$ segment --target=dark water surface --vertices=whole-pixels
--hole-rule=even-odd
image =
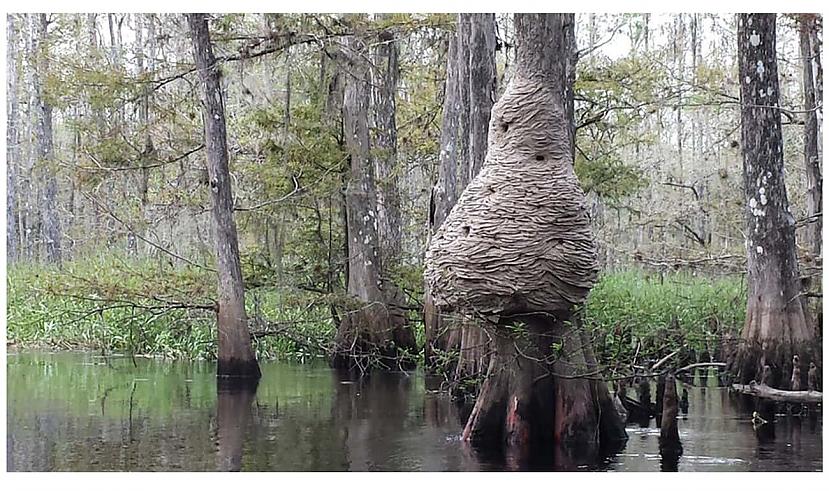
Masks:
[[[458,439],[463,426],[458,412],[446,396],[427,391],[422,373],[374,375],[361,381],[343,381],[324,364],[262,363],[263,377],[255,393],[217,392],[213,364],[135,359],[114,356],[107,359],[89,353],[8,353],[7,392],[7,470],[16,471],[188,470],[311,471],[448,471],[499,470],[509,467],[501,458],[477,454]],[[629,441],[623,449],[596,462],[579,465],[541,457],[531,469],[596,469],[618,471],[658,471],[675,465],[679,471],[822,471],[822,420],[780,416],[773,439],[760,442],[749,421],[752,408],[718,387],[689,387],[690,412],[680,417],[679,430],[685,451],[676,463],[661,460],[656,427],[628,426]]]

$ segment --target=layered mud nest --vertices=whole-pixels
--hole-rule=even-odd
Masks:
[[[482,170],[470,183],[432,240],[426,255],[426,278],[437,305],[443,309],[469,311],[485,315],[508,315],[534,312],[553,313],[568,311],[572,305],[583,302],[598,277],[597,252],[588,216],[585,197],[573,170],[563,106],[550,86],[518,74],[494,108],[490,123],[488,153]]]

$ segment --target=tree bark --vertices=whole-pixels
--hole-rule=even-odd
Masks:
[[[822,217],[818,215],[822,210],[822,177],[821,164],[818,147],[819,136],[814,74],[813,70],[814,64],[813,59],[820,56],[812,47],[812,32],[815,28],[815,14],[799,14],[799,25],[800,50],[803,66],[802,78],[804,101],[804,110],[808,112],[804,113],[804,154],[807,182],[807,216],[812,217],[814,221],[806,225],[806,246],[814,256],[820,256],[822,244]]]
[[[676,387],[676,382],[674,376],[669,374],[665,377],[663,398],[660,403],[661,407],[660,439],[659,443],[661,452],[681,452],[681,444],[677,425],[678,405],[678,401]]]
[[[61,260],[61,228],[57,205],[57,184],[56,169],[54,165],[53,132],[53,108],[45,92],[43,77],[48,73],[49,67],[47,30],[49,21],[46,14],[37,14],[37,30],[35,50],[37,63],[37,68],[34,80],[35,107],[37,111],[36,133],[37,137],[37,163],[43,176],[44,182],[43,200],[41,210],[46,260],[51,263],[60,264]]]
[[[438,174],[437,181],[433,188],[430,203],[430,237],[440,226],[448,215],[457,198],[457,157],[458,123],[463,112],[459,89],[459,78],[458,35],[455,33],[448,38],[447,67],[444,90],[443,112],[442,116]],[[427,283],[424,293],[424,326],[425,336],[424,357],[427,370],[437,370],[439,361],[438,353],[446,351],[449,345],[449,338],[452,334],[436,306]]]
[[[743,384],[756,380],[766,365],[771,369],[769,385],[782,384],[791,370],[791,359],[797,353],[805,364],[814,361],[819,365],[819,349],[815,345],[813,328],[808,325],[800,292],[800,283],[795,245],[795,221],[790,212],[784,178],[781,123],[778,75],[776,55],[776,16],[772,14],[739,14],[738,19],[738,51],[740,80],[744,187],[746,204],[746,242],[748,261],[748,296],[746,320],[741,341],[729,367],[737,373],[737,379]]]
[[[18,83],[17,57],[18,47],[18,31],[14,14],[7,14],[7,147],[6,151],[7,162],[7,262],[11,263],[17,259],[18,240],[17,225],[17,197],[16,193],[17,181],[16,173],[19,162],[18,105],[17,91]]]
[[[813,19],[813,28],[810,32],[811,42],[813,69],[815,84],[816,113],[818,129],[818,154],[822,157],[823,152],[822,129],[822,116],[823,112],[822,108],[823,96],[823,77],[821,55],[822,57],[822,16],[816,15]],[[822,158],[821,160],[821,168],[822,166]]]
[[[212,216],[218,277],[218,311],[217,315],[218,333],[218,376],[257,380],[261,375],[251,344],[244,301],[245,295],[239,256],[239,249],[236,226],[233,214],[233,201],[228,161],[227,140],[223,98],[220,83],[220,71],[213,53],[206,14],[186,14],[191,31],[194,56],[202,86],[203,104],[203,113]]]
[[[674,376],[669,374],[665,377],[664,398],[661,402],[662,409],[660,427],[659,447],[662,460],[661,467],[663,471],[674,471],[678,470],[678,462],[683,450],[678,429],[677,417],[679,408],[676,387],[676,382]]]
[[[467,167],[469,174],[459,194],[480,171],[486,158],[490,117],[496,94],[497,79],[495,54],[496,48],[496,24],[494,14],[458,14],[468,17],[469,32],[469,101],[466,107],[468,111],[468,153],[469,163]],[[456,382],[462,381],[475,382],[484,374],[488,363],[490,350],[489,339],[480,323],[469,317],[464,317],[459,326],[453,327],[460,330],[458,360],[454,376]],[[474,383],[467,383],[466,388],[473,390],[477,388]]]
[[[25,94],[30,110],[26,112],[25,122],[20,137],[27,139],[25,160],[21,159],[22,165],[19,188],[21,200],[19,204],[20,210],[19,233],[21,237],[21,246],[20,255],[30,260],[38,257],[38,245],[35,239],[35,232],[39,225],[37,199],[39,191],[35,185],[35,170],[37,166],[37,130],[40,114],[37,96],[38,78],[36,69],[26,69],[25,74]],[[25,14],[21,19],[25,27],[26,59],[27,67],[34,67],[38,64],[36,15],[32,14]]]
[[[373,49],[374,62],[372,88],[372,111],[374,127],[372,143],[372,154],[376,178],[380,251],[382,262],[387,274],[392,271],[400,259],[402,239],[402,219],[400,205],[400,194],[397,167],[396,95],[400,72],[398,48],[394,32],[387,30],[380,33]]]
[[[345,206],[346,210],[348,271],[347,292],[357,301],[342,318],[337,334],[335,353],[331,362],[335,367],[365,369],[370,367],[395,368],[403,364],[402,350],[414,350],[414,337],[407,323],[399,294],[390,282],[384,280],[380,246],[376,181],[369,128],[370,93],[368,69],[360,54],[366,51],[365,43],[355,37],[348,37],[348,68],[343,75],[344,88],[342,109],[345,146],[350,162],[350,178],[347,184]]]
[[[447,60],[447,73],[441,134],[438,179],[433,191],[430,214],[431,234],[437,231],[467,185],[480,171],[486,156],[490,115],[495,99],[497,79],[495,58],[496,30],[494,14],[458,14],[456,34],[450,38]],[[426,360],[428,368],[437,369],[433,350],[448,351],[458,350],[457,358],[443,368],[451,370],[454,364],[454,380],[471,380],[483,374],[487,365],[488,339],[475,321],[467,316],[445,316],[434,304],[427,286],[424,302],[424,312],[426,336]]]

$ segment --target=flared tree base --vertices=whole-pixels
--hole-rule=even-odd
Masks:
[[[410,370],[416,366],[415,356],[416,352],[415,340],[403,317],[390,314],[386,306],[378,304],[364,306],[342,318],[330,363],[333,368],[363,372],[373,369],[394,370]]]
[[[770,339],[762,342],[752,341],[743,341],[735,348],[729,361],[727,369],[735,375],[734,382],[742,384],[748,384],[752,381],[785,390],[790,390],[794,355],[798,355],[801,378],[800,383],[801,390],[806,390],[808,382],[808,368],[811,361],[818,367],[822,366],[820,358],[820,343],[814,341],[810,342],[798,342],[794,343],[779,339]],[[765,366],[769,367],[768,371],[763,370]]]
[[[577,329],[565,328],[562,322],[549,316],[523,316],[508,327],[500,326],[490,330],[494,349],[481,390],[463,433],[463,439],[476,447],[503,447],[508,460],[519,462],[529,457],[535,449],[555,447],[569,458],[582,460],[586,457],[598,455],[603,445],[626,440],[626,433],[605,384],[596,378],[595,361]]]

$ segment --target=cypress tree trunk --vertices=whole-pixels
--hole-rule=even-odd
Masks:
[[[479,173],[486,157],[490,117],[495,98],[497,78],[495,58],[496,40],[495,14],[459,14],[469,16],[470,34],[469,63],[469,133],[468,138],[469,166],[469,182]],[[463,319],[460,326],[460,347],[454,381],[476,380],[486,372],[490,350],[489,338],[479,324],[469,317]],[[467,388],[473,388],[475,384],[467,384]]]
[[[532,447],[559,443],[562,454],[593,458],[602,443],[625,438],[624,429],[603,382],[594,379],[599,372],[589,340],[572,315],[574,306],[583,302],[597,276],[597,258],[584,197],[574,173],[567,100],[570,57],[559,56],[569,43],[565,27],[573,17],[554,14],[519,14],[515,16],[517,52],[515,77],[492,111],[487,159],[480,174],[472,181],[435,236],[427,253],[426,276],[438,306],[477,314],[494,344],[485,380],[464,431],[464,439],[474,444],[505,445],[512,460],[528,458]]]
[[[382,31],[379,35],[373,50],[374,65],[372,87],[372,111],[374,127],[372,145],[373,149],[372,154],[377,185],[379,236],[380,250],[384,267],[387,272],[391,271],[400,259],[402,247],[402,222],[399,183],[399,179],[396,171],[397,157],[396,95],[400,70],[398,48],[393,31]]]
[[[791,373],[793,355],[799,354],[801,363],[815,361],[819,366],[819,347],[815,345],[813,328],[808,325],[800,292],[800,282],[795,245],[795,221],[790,212],[784,179],[781,120],[779,106],[779,90],[776,51],[776,16],[772,14],[739,14],[738,19],[738,47],[741,105],[744,188],[746,203],[746,242],[748,261],[748,296],[746,320],[741,341],[731,365],[741,384],[758,379],[766,364],[771,369],[766,383],[774,387],[786,387],[785,382]]]
[[[220,83],[220,71],[212,50],[206,14],[187,14],[192,37],[194,55],[203,89],[203,113],[212,216],[218,277],[218,311],[217,315],[218,333],[218,376],[248,379],[258,379],[261,374],[251,344],[244,301],[245,295],[240,263],[238,241],[235,221],[233,215],[233,201],[228,161],[227,142],[223,100]]]
[[[663,399],[660,399],[660,405],[662,408],[661,415],[656,416],[661,417],[660,428],[659,447],[662,460],[661,465],[661,471],[674,471],[678,470],[678,461],[683,452],[681,441],[679,435],[677,419],[678,411],[678,401],[676,389],[676,382],[674,376],[669,374],[665,378]]]
[[[48,41],[47,37],[48,19],[46,14],[41,13],[36,16],[36,31],[34,51],[38,68],[33,76],[34,107],[37,112],[35,133],[37,140],[36,151],[37,165],[43,176],[44,186],[41,208],[41,219],[45,249],[45,258],[49,263],[61,264],[61,230],[57,204],[57,184],[56,169],[54,167],[53,130],[53,108],[45,93],[44,79],[49,70]]]
[[[803,66],[802,76],[804,100],[804,110],[808,112],[804,113],[804,153],[807,182],[807,215],[813,222],[806,224],[806,244],[811,253],[815,256],[820,256],[822,243],[822,217],[817,215],[822,211],[822,179],[821,164],[818,147],[819,136],[813,65],[813,59],[820,55],[813,50],[811,31],[815,29],[814,24],[814,14],[800,14],[799,21],[800,50]]]
[[[447,70],[445,82],[440,147],[438,177],[430,198],[430,237],[442,224],[457,199],[457,183],[456,179],[457,159],[456,135],[461,111],[458,87],[459,81],[458,40],[457,33],[449,37],[447,56]],[[424,357],[427,370],[437,369],[439,351],[446,351],[449,343],[450,332],[434,302],[427,282],[424,291],[424,331],[425,336]]]
[[[401,350],[414,350],[414,338],[396,294],[396,287],[382,277],[383,268],[380,247],[376,182],[369,127],[370,96],[368,68],[360,55],[366,48],[364,43],[355,37],[349,37],[348,70],[342,74],[344,83],[342,114],[345,145],[350,161],[350,176],[346,191],[345,207],[346,211],[348,272],[347,291],[356,302],[343,317],[338,329],[335,352],[332,363],[335,367],[365,369],[369,367],[396,368],[402,364]]]
[[[494,100],[497,80],[495,59],[496,31],[494,14],[459,14],[456,34],[450,38],[447,60],[447,74],[441,135],[441,148],[439,159],[438,181],[433,191],[430,215],[431,233],[436,232],[471,179],[479,173],[486,156],[489,121]],[[450,369],[455,366],[454,377],[456,381],[474,378],[483,373],[487,365],[488,339],[473,319],[462,315],[448,316],[435,307],[427,285],[424,303],[424,313],[426,329],[426,361],[429,368],[437,368],[432,350],[450,351],[458,350],[457,358],[445,368]]]
[[[18,104],[17,93],[18,75],[16,55],[18,47],[18,31],[13,14],[7,14],[7,148],[6,152],[7,162],[7,262],[12,263],[17,257],[18,238],[17,229],[16,170],[19,164],[18,158],[19,154],[18,115]]]
[[[677,425],[678,405],[678,401],[676,387],[676,382],[674,376],[669,374],[665,377],[662,398],[658,400],[661,408],[660,437],[660,451],[664,453],[675,452],[681,453],[682,448]]]

